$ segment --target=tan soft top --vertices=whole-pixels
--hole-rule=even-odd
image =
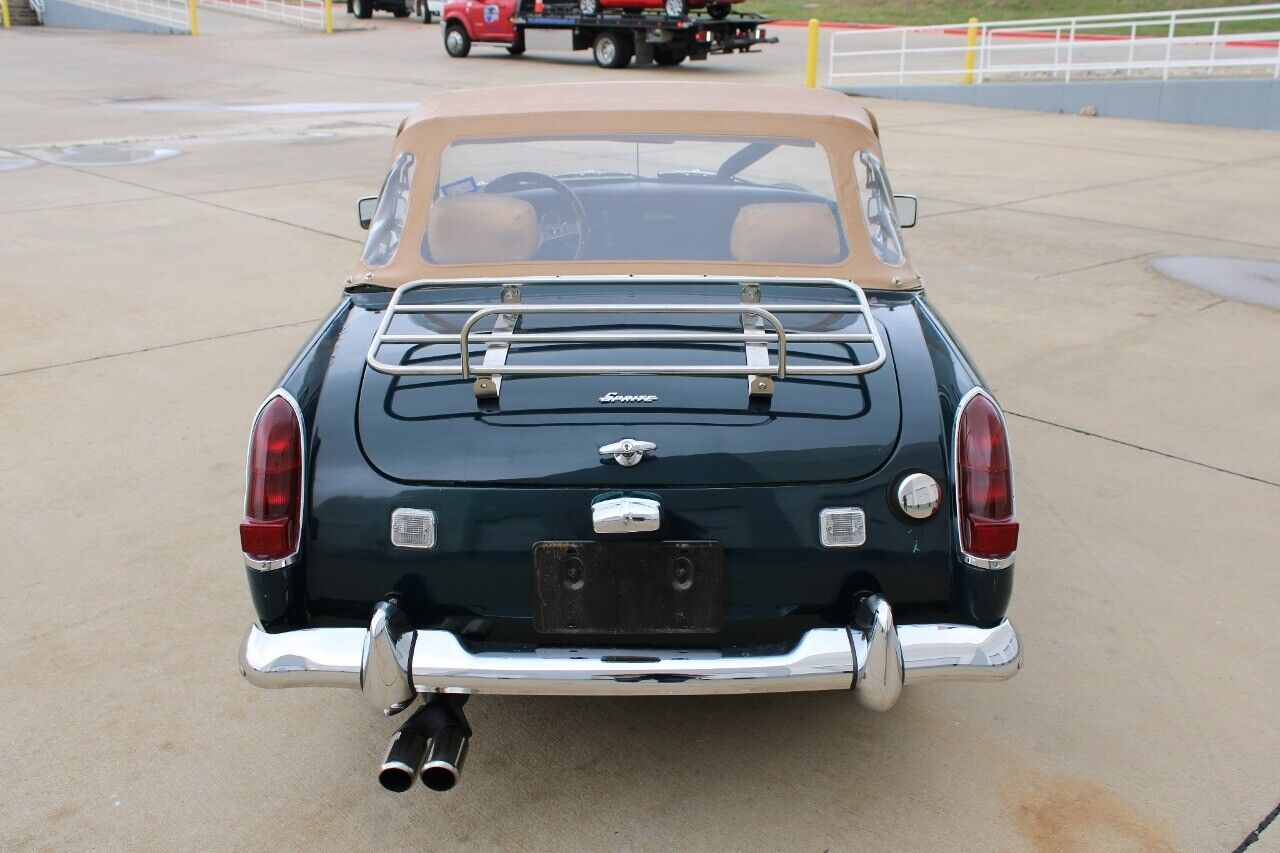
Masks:
[[[536,85],[452,91],[433,96],[420,104],[403,124],[395,140],[393,157],[407,151],[418,157],[410,194],[411,204],[397,252],[388,264],[373,269],[361,260],[351,283],[392,287],[417,279],[477,277],[517,278],[522,275],[573,274],[703,274],[848,278],[866,287],[912,289],[920,286],[910,260],[892,268],[878,261],[867,239],[853,166],[853,153],[867,147],[882,157],[875,118],[846,95],[828,90],[715,83],[612,82]],[[733,261],[563,261],[524,261],[516,263],[427,263],[419,253],[443,150],[455,139],[533,135],[564,136],[596,133],[679,133],[711,135],[806,138],[819,142],[828,154],[845,234],[851,248],[847,259],[830,265]]]
[[[688,130],[703,130],[707,121],[717,122],[722,115],[744,114],[752,117],[754,123],[776,116],[825,120],[836,118],[853,121],[875,132],[875,125],[868,112],[849,97],[831,90],[776,86],[751,86],[723,83],[649,82],[616,82],[545,84],[448,91],[424,100],[407,119],[406,128],[423,121],[499,116],[511,121],[520,116],[539,116],[549,113],[562,114],[641,113],[654,118],[659,114],[696,114],[700,119],[696,125],[682,124],[676,127]],[[734,132],[745,130],[738,125]]]

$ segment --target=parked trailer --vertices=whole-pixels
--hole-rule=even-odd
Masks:
[[[712,54],[749,53],[756,45],[777,43],[777,37],[769,37],[764,27],[772,20],[752,14],[716,18],[709,15],[677,17],[639,12],[583,15],[578,5],[546,5],[528,0],[497,0],[485,4],[476,0],[447,0],[441,19],[446,52],[455,59],[467,56],[475,42],[504,46],[513,56],[525,53],[525,33],[529,30],[570,30],[573,51],[591,49],[596,63],[603,68],[625,68],[634,58],[637,65],[676,66],[685,60],[702,61]]]

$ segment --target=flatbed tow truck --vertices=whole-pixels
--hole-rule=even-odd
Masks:
[[[450,57],[465,58],[475,42],[504,46],[511,55],[524,54],[526,30],[571,30],[573,51],[591,49],[596,63],[603,68],[623,68],[634,59],[637,65],[675,66],[685,60],[702,61],[712,54],[749,53],[757,45],[777,43],[778,38],[768,36],[764,26],[773,20],[754,14],[729,15],[718,19],[706,14],[672,17],[662,14],[637,11],[583,15],[576,4],[548,4],[531,0],[447,0],[441,18],[445,48]]]

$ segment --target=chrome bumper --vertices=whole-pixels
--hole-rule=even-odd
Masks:
[[[413,631],[394,603],[379,604],[369,628],[319,628],[270,635],[252,624],[240,648],[240,670],[252,685],[265,688],[300,687],[339,687],[362,690],[372,705],[390,716],[408,706],[419,693],[444,692],[543,695],[679,695],[834,690],[852,690],[861,704],[876,711],[891,708],[904,685],[938,681],[1002,681],[1015,675],[1022,663],[1022,651],[1017,633],[1007,620],[992,628],[945,624],[895,626],[889,603],[873,595],[859,606],[852,627],[812,629],[787,653],[763,656],[731,656],[717,652],[617,649],[541,649],[529,652],[469,652],[450,631]]]

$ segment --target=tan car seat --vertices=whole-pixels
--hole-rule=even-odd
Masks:
[[[830,263],[841,259],[842,251],[839,227],[831,208],[820,202],[752,203],[741,208],[733,225],[730,238],[730,252],[733,260],[775,263]]]
[[[433,203],[428,215],[426,230],[427,244],[434,262],[445,264],[518,262],[530,259],[539,247],[541,237],[535,209],[529,202],[513,197],[495,194],[468,193],[440,198]]]

